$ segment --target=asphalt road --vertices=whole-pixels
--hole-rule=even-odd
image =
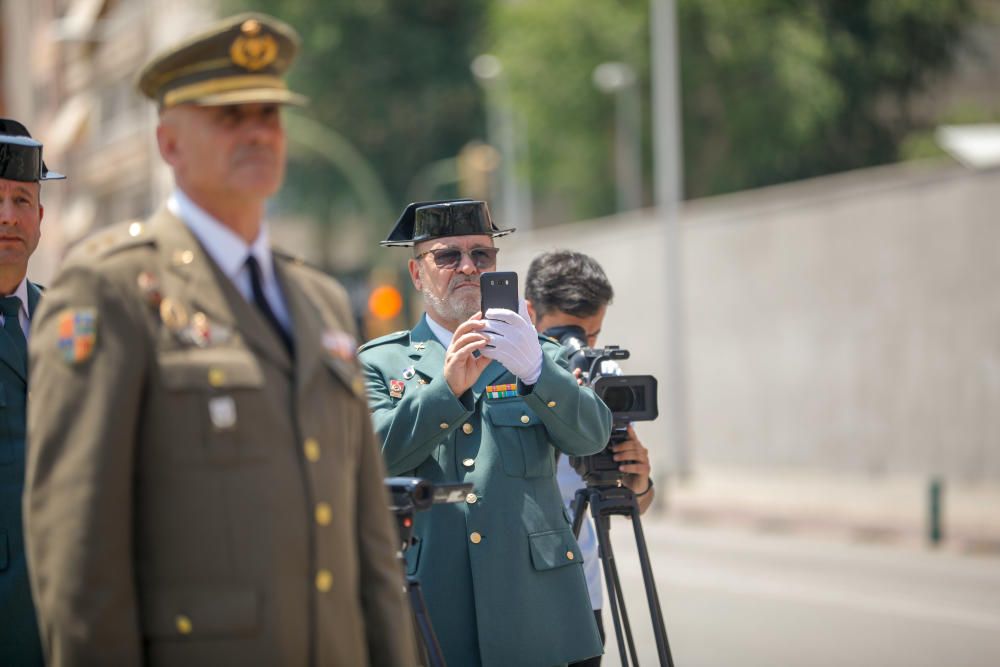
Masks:
[[[674,661],[678,667],[864,666],[869,667],[995,667],[1000,665],[1000,557],[933,552],[916,546],[855,544],[813,537],[774,535],[702,526],[684,526],[644,518],[643,523]],[[612,541],[642,666],[658,664],[635,543],[628,520],[616,516],[612,521]],[[610,634],[604,665],[620,664],[606,602],[604,623]]]

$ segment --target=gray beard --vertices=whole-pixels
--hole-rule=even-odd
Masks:
[[[469,319],[480,310],[480,302],[478,293],[471,292],[454,295],[449,299],[443,299],[433,294],[426,286],[420,290],[428,309],[441,319],[461,323]],[[463,281],[454,281],[449,285],[449,289],[458,284]]]

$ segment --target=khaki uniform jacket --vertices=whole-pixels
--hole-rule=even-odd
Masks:
[[[396,554],[398,536],[387,507],[383,467],[373,437],[363,384],[352,347],[353,322],[344,291],[321,273],[276,254],[274,267],[294,325],[294,362],[256,307],[246,301],[180,221],[162,209],[148,224],[108,231],[71,254],[35,317],[30,348],[33,401],[29,408],[25,517],[30,573],[48,665],[413,665],[413,633]]]
[[[360,355],[383,455],[391,474],[421,477],[436,483],[472,482],[473,490],[462,503],[436,505],[414,516],[416,543],[407,553],[408,572],[419,580],[434,629],[448,664],[463,667],[550,667],[599,655],[602,649],[586,586],[580,552],[555,480],[555,450],[574,455],[594,454],[608,444],[612,413],[589,388],[580,387],[568,370],[564,348],[542,337],[543,363],[538,381],[529,391],[497,361],[490,363],[466,394],[457,399],[443,378],[445,349],[432,333],[424,317],[412,331],[388,335],[365,344]]]

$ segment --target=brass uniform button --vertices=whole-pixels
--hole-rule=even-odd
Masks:
[[[317,523],[321,526],[327,526],[331,523],[332,517],[332,508],[328,503],[320,502],[315,506],[315,518]]]
[[[572,560],[574,560],[575,556],[575,554],[571,551],[567,551],[566,554],[567,559]]]
[[[473,532],[470,536],[470,541],[474,544],[479,544],[482,540],[481,534],[477,532]]]
[[[469,493],[466,497],[466,502],[470,504],[475,504],[478,500],[478,496],[474,493]]]
[[[443,422],[439,425],[442,430],[444,430],[448,429],[449,425],[447,423]]]
[[[173,257],[173,263],[176,265],[187,265],[192,263],[194,258],[194,253],[190,250],[176,251]]]
[[[318,441],[314,438],[309,438],[305,439],[303,446],[305,456],[308,461],[314,463],[319,461],[320,457],[320,447]]]
[[[193,629],[193,625],[189,617],[182,614],[180,614],[175,617],[175,626],[179,634],[183,635],[187,635],[191,633]]]
[[[530,417],[527,415],[522,415],[520,419],[521,423],[528,424],[530,421]]]
[[[225,383],[226,377],[225,373],[222,369],[216,368],[211,368],[208,373],[208,378],[209,384],[213,387],[220,387]]]
[[[462,461],[464,467],[470,468],[474,466],[475,460],[471,458],[467,458]]]
[[[556,401],[550,401],[547,403],[547,407],[552,408],[556,407],[557,404]]]
[[[467,435],[469,435],[473,433],[473,426],[469,423],[465,423],[462,428],[463,432]]]
[[[332,574],[329,570],[321,569],[317,573],[315,579],[315,583],[317,590],[324,593],[331,590],[333,579]]]

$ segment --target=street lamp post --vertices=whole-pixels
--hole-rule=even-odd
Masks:
[[[667,369],[669,388],[668,421],[669,435],[675,454],[675,465],[680,476],[687,477],[691,467],[688,439],[687,402],[684,361],[685,355],[682,298],[681,236],[678,217],[682,191],[682,146],[680,128],[680,92],[678,68],[679,55],[676,21],[676,0],[651,0],[650,17],[652,52],[653,125],[654,141],[654,198],[658,217],[663,221],[665,237],[666,302],[665,306],[667,341]]]
[[[638,209],[642,206],[641,159],[641,116],[639,92],[636,83],[637,78],[634,69],[625,63],[615,62],[605,62],[595,68],[592,76],[594,84],[600,91],[614,96],[615,110],[615,168],[617,199],[617,208],[619,212]]]
[[[500,173],[500,207],[495,216],[507,225],[525,229],[532,228],[532,216],[530,186],[526,178],[522,178],[517,172],[520,154],[525,153],[522,143],[518,140],[509,90],[501,61],[493,54],[481,54],[472,61],[470,69],[486,94],[487,129],[491,144],[498,148],[501,154]]]

